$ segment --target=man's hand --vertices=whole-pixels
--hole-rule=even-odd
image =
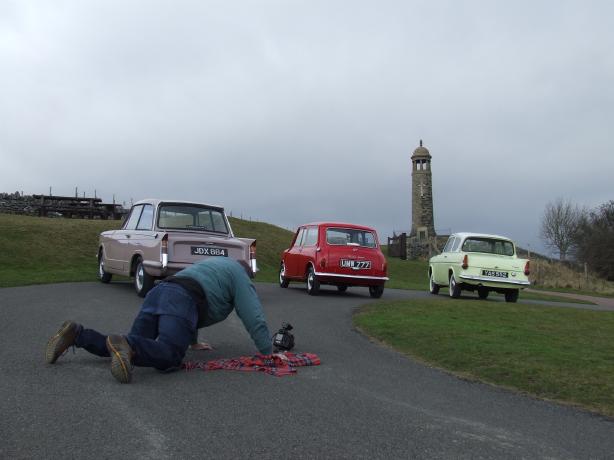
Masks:
[[[196,342],[198,343],[191,344],[190,347],[191,350],[195,350],[199,351],[206,350],[213,350],[213,348],[209,343],[203,342]]]
[[[273,357],[277,357],[283,361],[286,362],[288,361],[288,357],[283,353],[281,352],[277,352],[279,353],[273,353],[272,355]]]

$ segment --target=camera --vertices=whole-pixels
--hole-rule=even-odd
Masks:
[[[291,350],[294,346],[294,336],[290,332],[293,328],[291,324],[287,323],[283,323],[281,328],[278,331],[273,337],[273,344],[275,352],[282,351],[287,351]]]

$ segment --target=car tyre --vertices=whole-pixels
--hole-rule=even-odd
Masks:
[[[477,291],[478,295],[479,298],[484,300],[488,298],[489,292],[488,288],[478,287]]]
[[[346,285],[338,285],[337,288],[338,291],[342,293],[345,293],[347,290],[348,286]]]
[[[112,278],[112,274],[108,273],[104,270],[104,260],[102,252],[99,255],[99,265],[98,276],[101,282],[107,284],[111,281]]]
[[[145,271],[143,264],[143,260],[139,257],[136,262],[135,266],[134,279],[134,285],[136,292],[139,297],[145,297],[148,292],[153,288],[155,279]]]
[[[308,270],[306,282],[307,294],[314,296],[319,294],[320,287],[320,283],[315,274],[314,270],[311,265]]]
[[[375,286],[369,286],[369,293],[372,298],[380,298],[383,294],[384,290],[384,286],[382,285],[377,285]]]
[[[452,298],[459,298],[461,294],[461,289],[459,285],[457,283],[454,275],[453,272],[450,276],[449,283],[449,296]]]
[[[429,292],[434,295],[437,295],[439,292],[440,286],[434,282],[433,275],[432,271],[429,276]]]
[[[289,280],[285,278],[285,265],[283,261],[280,266],[279,275],[279,284],[281,288],[286,288],[288,287],[290,282]]]
[[[508,302],[513,303],[517,302],[519,295],[519,290],[517,289],[513,289],[505,292],[505,301]]]

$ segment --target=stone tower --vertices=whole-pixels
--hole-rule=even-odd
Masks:
[[[427,240],[436,237],[434,226],[432,186],[431,156],[429,150],[424,147],[421,139],[420,146],[415,149],[411,158],[412,162],[412,224],[410,236],[418,240]]]

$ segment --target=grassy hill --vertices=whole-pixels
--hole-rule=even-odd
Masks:
[[[120,227],[121,222],[80,219],[56,219],[4,214],[0,214],[0,287],[74,281],[96,281],[97,266],[96,253],[99,232]],[[260,270],[255,281],[276,282],[281,252],[288,247],[293,236],[292,232],[268,223],[248,221],[236,218],[230,218],[231,226],[238,237],[257,238],[257,257]],[[428,265],[426,261],[401,260],[396,258],[388,258],[390,281],[385,285],[390,288],[426,290],[428,286],[427,273]],[[561,298],[547,298],[534,294],[523,293],[522,297],[561,301]],[[538,268],[536,272],[545,273]]]
[[[97,266],[96,253],[99,233],[105,230],[120,228],[121,222],[80,219],[56,219],[4,214],[0,214],[0,287],[74,281],[96,281]],[[243,220],[236,218],[229,218],[236,236],[257,238],[257,257],[260,270],[255,281],[276,282],[281,252],[290,244],[293,234],[289,231],[271,224]],[[391,288],[418,289],[427,289],[426,271],[428,264],[424,261],[402,261],[398,259],[389,259],[389,269],[391,281],[386,285]]]
[[[4,214],[0,214],[0,287],[74,281],[96,281],[97,265],[96,256],[98,236],[101,231],[120,228],[120,221],[108,221],[80,219],[56,219]],[[287,230],[265,223],[246,221],[230,217],[232,228],[237,236],[257,239],[257,254],[260,271],[257,276],[257,281],[276,281],[280,255],[292,239],[292,233]]]

